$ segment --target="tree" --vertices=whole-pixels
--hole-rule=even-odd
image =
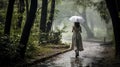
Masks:
[[[41,15],[40,28],[41,33],[42,32],[46,32],[46,27],[47,15],[47,10],[48,4],[48,0],[42,0],[42,6]]]
[[[18,14],[19,14],[17,23],[17,27],[20,28],[21,28],[21,26],[23,18],[23,14],[25,10],[25,5],[24,0],[19,0],[18,7]]]
[[[96,9],[99,13],[102,19],[105,20],[106,23],[109,23],[110,18],[109,13],[107,9],[106,4],[104,0],[102,0],[96,3],[94,3],[95,8],[96,6],[95,11]]]
[[[99,14],[100,14],[101,20],[102,18],[105,22],[107,34],[107,36],[110,40],[111,38],[109,37],[112,37],[111,33],[114,34],[110,31],[112,30],[112,26],[110,25],[111,23],[110,24],[111,19],[110,15],[106,6],[106,2],[103,0],[99,1],[94,3],[95,11],[96,9]],[[113,40],[113,39],[112,38],[112,40]]]
[[[0,0],[0,9],[5,9],[7,3],[5,3],[9,0]]]
[[[4,16],[2,15],[6,13],[6,9],[8,0],[7,1],[5,0],[0,0],[0,23],[4,23],[5,19],[4,21]]]
[[[87,35],[88,38],[93,38],[94,36],[93,32],[90,29],[87,23],[86,11],[87,7],[89,7],[92,6],[93,3],[93,1],[90,0],[77,0],[75,1],[75,5],[77,8],[78,6],[82,6],[83,7],[83,10],[82,13],[79,12],[79,10],[76,11],[78,14],[82,15],[84,18],[85,19],[85,23],[82,24],[86,31]],[[78,8],[77,9],[78,9]]]
[[[115,44],[116,50],[116,55],[119,59],[120,57],[120,30],[119,32],[120,28],[120,24],[119,11],[120,7],[119,9],[118,6],[120,4],[116,4],[118,3],[118,0],[105,0],[109,11],[112,19],[113,26],[115,39],[115,42],[116,46]],[[119,1],[119,3],[120,3],[120,2]]]
[[[4,34],[10,36],[10,32],[11,24],[12,17],[14,6],[13,8],[15,0],[9,0],[9,4],[8,5],[6,18],[5,23]]]
[[[47,23],[47,31],[48,33],[51,29],[54,18],[55,5],[55,0],[52,0],[50,13],[49,20]]]
[[[18,7],[18,15],[19,13],[17,24],[18,28],[22,28],[21,27],[23,16],[23,14],[25,9],[25,5],[24,0],[19,0]]]
[[[26,2],[26,16],[28,16],[29,12],[29,1],[28,0],[24,1]]]
[[[18,47],[20,49],[18,51],[20,55],[21,58],[24,58],[26,50],[27,44],[29,38],[30,32],[31,29],[35,19],[35,15],[37,8],[37,0],[31,0],[30,10],[28,15],[30,16],[27,16],[26,22],[24,27],[20,41],[19,45],[20,44]]]

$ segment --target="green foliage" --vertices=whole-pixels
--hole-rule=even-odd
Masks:
[[[28,43],[27,45],[26,54],[26,58],[33,58],[39,54],[40,52],[40,47],[38,43],[39,41],[39,32],[40,34],[39,29],[39,22],[40,18],[39,20],[40,16],[38,15],[37,14],[40,14],[38,13],[35,14],[38,16],[35,18],[35,22],[31,30]]]
[[[3,30],[4,26],[0,21],[0,35],[2,35],[4,30],[4,28]]]
[[[49,34],[40,32],[40,36],[39,43],[42,44],[45,42],[47,43],[47,35]]]
[[[57,17],[59,12],[60,12],[60,10],[56,8],[55,11],[54,19],[55,18]]]
[[[7,36],[2,36],[4,35],[0,36],[0,57],[1,61],[4,60],[5,61],[9,61],[9,63],[12,59],[13,61],[16,56],[16,47],[17,47],[13,40],[9,40],[11,39]]]
[[[68,27],[64,24],[63,28],[61,29],[60,30],[57,26],[56,28],[57,32],[63,33],[68,32],[64,30]]]
[[[83,8],[87,7],[91,7],[93,4],[94,3],[93,0],[74,0],[74,5],[77,6],[82,6]]]
[[[65,30],[67,26],[63,25],[65,26],[61,29],[60,30],[57,26],[56,29],[56,31],[52,31],[48,33],[40,33],[40,43],[42,44],[51,43],[56,44],[61,43],[62,35],[62,33],[68,32],[66,31]]]
[[[62,2],[62,0],[56,0],[56,4],[61,4]]]
[[[0,10],[0,22],[2,22],[3,23],[5,19],[5,17],[6,15],[4,10]]]
[[[101,18],[106,21],[107,24],[110,19],[110,17],[107,9],[106,4],[104,0],[102,0],[99,2],[94,3],[95,8],[96,6],[95,10],[97,10],[100,14]]]
[[[0,10],[5,8],[6,6],[7,8],[7,1],[9,0],[0,0]]]
[[[34,44],[30,42],[29,42],[27,46],[26,53],[26,58],[33,58],[39,54],[39,52],[40,46],[38,44]]]
[[[83,8],[90,7],[94,6],[95,7],[95,11],[96,9],[100,14],[101,18],[106,21],[107,24],[110,18],[106,5],[106,4],[104,0],[102,0],[95,2],[92,0],[76,0],[74,1],[75,7],[79,7],[76,9],[79,9],[81,5]]]
[[[56,31],[58,32],[52,32],[50,36],[49,34],[49,40],[53,40],[51,43],[57,44],[62,42],[61,41],[62,35],[60,31]]]
[[[61,43],[62,35],[62,33],[66,33],[68,31],[65,31],[65,30],[67,26],[65,24],[64,27],[61,29],[60,30],[57,26],[56,29],[57,31],[56,32],[52,31],[49,36],[50,39],[48,40],[56,40],[53,42],[57,43]]]

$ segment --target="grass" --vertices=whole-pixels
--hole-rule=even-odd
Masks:
[[[33,59],[38,57],[42,57],[41,58],[55,53],[64,51],[65,50],[69,48],[71,46],[64,44],[57,44],[59,45],[52,44],[49,44],[45,45],[39,45],[41,46],[37,45],[30,45],[29,48],[26,53],[26,58],[29,59]]]

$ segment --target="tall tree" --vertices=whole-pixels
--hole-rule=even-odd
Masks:
[[[105,0],[101,0],[101,1],[94,3],[95,11],[96,9],[99,14],[100,14],[101,20],[102,18],[105,22],[106,27],[107,37],[111,37],[111,32],[112,34],[111,30],[112,26],[110,26],[110,23],[109,23],[111,19],[109,12],[107,8]],[[113,40],[113,39],[112,38],[112,40]]]
[[[24,58],[26,50],[28,39],[29,39],[30,31],[33,25],[35,18],[35,16],[37,8],[37,0],[31,0],[30,11],[29,12],[29,16],[27,16],[26,22],[24,27],[20,41],[20,45],[18,46],[19,50],[18,51],[20,54],[21,58]]]
[[[51,8],[50,12],[49,21],[47,23],[47,31],[48,33],[51,29],[54,18],[55,5],[55,0],[52,0],[51,4]]]
[[[8,6],[5,5],[8,3],[5,3],[9,0],[0,0],[0,9],[4,9]]]
[[[48,0],[42,0],[42,6],[41,15],[40,28],[41,33],[42,32],[46,32],[46,27],[47,15],[47,10],[48,4]]]
[[[93,32],[92,32],[87,23],[87,18],[86,11],[87,7],[90,7],[93,3],[93,1],[91,0],[75,0],[74,3],[75,1],[75,6],[78,7],[82,6],[83,10],[81,14],[78,9],[76,12],[78,12],[78,14],[82,15],[84,17],[85,21],[86,22],[82,24],[86,31],[88,39],[89,38],[93,38],[94,36]]]
[[[8,5],[6,18],[5,23],[4,34],[10,36],[10,32],[11,24],[12,17],[14,6],[13,8],[15,0],[9,0],[9,4]]]
[[[17,23],[17,27],[20,28],[21,28],[21,26],[23,18],[23,14],[25,10],[25,5],[24,0],[19,0],[18,7],[18,14],[19,14]]]
[[[26,2],[26,16],[28,16],[29,12],[29,1],[28,0],[24,1]]]
[[[5,14],[8,0],[6,1],[6,0],[0,0],[0,23],[3,23],[4,22],[4,17],[3,14]],[[4,12],[4,13],[3,13]]]
[[[116,56],[120,58],[120,30],[119,32],[120,28],[120,20],[119,16],[118,12],[119,14],[118,7],[116,7],[120,4],[117,4],[117,1],[119,0],[105,0],[107,4],[108,9],[110,13],[112,20],[114,32],[115,40],[116,47],[115,45],[116,49]]]

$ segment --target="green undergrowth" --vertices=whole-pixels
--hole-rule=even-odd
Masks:
[[[69,45],[67,44],[58,44],[60,45],[56,44],[58,45],[54,44],[47,44],[41,45],[29,44],[27,48],[26,54],[26,58],[30,59],[31,58],[35,58],[36,56],[40,56],[49,54],[53,53],[57,51],[61,51],[69,48]]]

